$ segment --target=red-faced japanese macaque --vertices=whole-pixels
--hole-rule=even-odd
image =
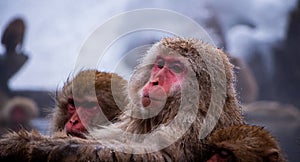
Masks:
[[[0,140],[0,157],[7,159],[17,153],[21,153],[27,157],[36,158],[41,158],[40,155],[47,156],[42,158],[49,160],[69,160],[75,157],[80,160],[99,161],[200,161],[207,160],[206,137],[211,131],[230,126],[243,124],[240,107],[237,100],[233,84],[234,78],[231,65],[226,55],[220,49],[196,39],[187,39],[175,37],[176,38],[165,38],[155,44],[147,53],[129,81],[128,88],[128,93],[129,103],[120,117],[118,122],[107,126],[106,129],[95,129],[90,132],[89,140],[76,142],[71,139],[65,139],[65,144],[61,145],[59,139],[54,139],[50,140],[46,137],[33,140],[23,140],[34,135],[29,133],[25,135],[10,135],[8,138]],[[8,151],[16,141],[22,142],[22,148],[18,148],[18,151],[12,152]],[[29,151],[27,150],[35,150],[35,153]]]
[[[32,126],[31,125],[31,120],[38,116],[39,111],[35,102],[32,100],[28,98],[24,97],[19,97],[19,96],[11,99],[7,102],[5,106],[1,109],[0,116],[2,122],[1,124],[1,128],[0,135],[8,130],[18,131],[22,128],[23,128],[27,130],[31,130]]]
[[[220,50],[199,40],[194,39],[172,38],[165,38],[151,48],[143,59],[141,63],[136,69],[129,82],[128,89],[129,98],[130,102],[120,119],[121,121],[115,124],[120,127],[126,132],[134,133],[136,135],[154,134],[157,138],[151,139],[145,144],[157,143],[158,147],[169,142],[175,138],[174,142],[158,151],[153,153],[143,154],[134,154],[131,158],[137,161],[169,159],[175,161],[200,161],[206,158],[205,151],[204,139],[199,139],[201,134],[211,127],[216,129],[234,125],[242,124],[243,120],[240,113],[240,107],[237,101],[233,84],[234,77],[232,71],[232,67],[226,55]],[[120,153],[114,146],[119,144],[110,144],[111,150],[116,150],[113,154],[109,151],[103,149],[98,152],[100,159],[104,160],[107,158],[126,161],[128,157]],[[97,139],[102,143],[114,143],[114,133],[107,133],[107,130],[96,130],[91,133],[92,137]],[[217,108],[221,108],[222,112],[218,118],[218,112]],[[124,137],[124,141],[132,138],[134,139],[139,137]],[[216,125],[212,125],[215,118],[217,121]],[[224,98],[224,103],[219,102]],[[180,135],[179,132],[185,132]],[[145,141],[149,139],[142,139]]]
[[[102,125],[106,125],[117,120],[117,116],[123,111],[117,106],[126,106],[126,99],[124,91],[124,88],[127,83],[126,81],[116,74],[96,71],[97,70],[85,70],[80,72],[71,80],[68,79],[64,85],[61,92],[57,92],[56,99],[56,107],[52,116],[53,126],[52,127],[53,132],[61,131],[65,131],[67,134],[79,137],[84,138],[83,134],[89,132],[87,127],[91,128]],[[113,91],[117,94],[113,96],[112,90],[112,86],[115,86]],[[123,101],[119,103],[115,100]]]
[[[211,135],[208,139],[209,145],[211,145],[212,155],[207,162],[259,162],[257,161],[266,162],[284,162],[286,161],[276,139],[267,131],[263,127],[257,126],[243,125],[238,126],[233,126],[218,130]]]

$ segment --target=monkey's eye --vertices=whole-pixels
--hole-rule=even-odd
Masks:
[[[172,66],[170,68],[176,73],[182,73],[184,70],[184,65],[183,64],[179,62],[176,62],[170,65]]]
[[[71,107],[75,107],[74,102],[75,101],[71,98],[68,98],[68,105],[73,106]]]
[[[76,111],[75,107],[71,106],[68,106],[68,111],[71,115],[72,114]]]
[[[220,157],[225,159],[231,156],[232,153],[229,151],[225,149],[221,149],[220,151],[219,149],[219,153]]]
[[[75,106],[74,105],[74,101],[71,97],[70,99],[69,97],[67,107],[68,108],[68,112],[69,114],[73,114],[76,110]]]
[[[80,103],[80,107],[89,108],[93,108],[98,106],[98,103],[94,102],[90,102],[86,101],[87,102]]]
[[[165,63],[163,59],[161,58],[160,57],[157,61],[157,65],[159,69],[160,67],[160,69],[164,67]]]

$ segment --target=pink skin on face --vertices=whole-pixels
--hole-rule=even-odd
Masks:
[[[26,121],[26,113],[24,109],[20,106],[19,107],[18,105],[14,107],[11,114],[12,118],[15,123],[20,123],[20,124]]]
[[[187,69],[183,62],[178,58],[175,58],[171,56],[158,56],[152,68],[151,75],[149,82],[143,87],[142,92],[142,103],[143,107],[148,107],[151,103],[152,102],[160,102],[165,100],[170,94],[172,90],[178,90],[185,77],[187,74]]]
[[[87,133],[87,129],[86,129],[85,125],[88,126],[91,120],[100,112],[97,100],[90,98],[78,99],[80,98],[75,99],[76,101],[76,109],[73,98],[70,97],[68,101],[68,113],[69,119],[66,124],[65,126],[65,130],[67,134],[71,134],[71,135],[83,138],[82,132],[83,133]]]

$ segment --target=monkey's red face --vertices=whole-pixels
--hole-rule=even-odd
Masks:
[[[18,105],[16,105],[16,106],[12,108],[11,117],[12,121],[16,123],[22,124],[22,123],[26,122],[26,117],[27,115],[23,107]]]
[[[170,96],[174,95],[175,93],[180,91],[180,87],[183,81],[187,74],[187,68],[181,59],[175,57],[169,56],[165,56],[161,55],[156,58],[156,60],[151,71],[151,75],[150,79],[144,87],[143,86],[142,93],[142,103],[143,107],[153,107],[148,105],[150,105],[150,104],[155,106],[156,105],[161,103],[165,103],[166,99]]]
[[[84,138],[83,133],[87,132],[86,126],[89,126],[94,118],[96,118],[100,112],[98,103],[96,99],[91,98],[87,97],[83,98],[77,98],[73,99],[71,96],[68,100],[68,117],[69,119],[65,125],[65,129],[66,133],[75,136],[82,138]]]

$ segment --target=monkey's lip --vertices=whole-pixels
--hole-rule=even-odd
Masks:
[[[148,96],[150,95],[145,95],[142,97],[142,101],[143,107],[148,108],[152,107],[149,105],[152,103],[156,103],[156,104],[164,102],[165,101],[160,98],[155,98]]]
[[[150,97],[149,94],[146,94],[145,96],[144,94],[142,98],[144,99],[148,99],[156,101],[164,101],[164,99],[160,98]]]
[[[142,102],[143,107],[148,108],[153,107],[153,106],[156,107],[166,100],[166,95],[162,87],[158,86],[153,87],[149,88],[151,89],[145,88],[143,91],[141,100]],[[150,106],[151,104],[152,106]]]

